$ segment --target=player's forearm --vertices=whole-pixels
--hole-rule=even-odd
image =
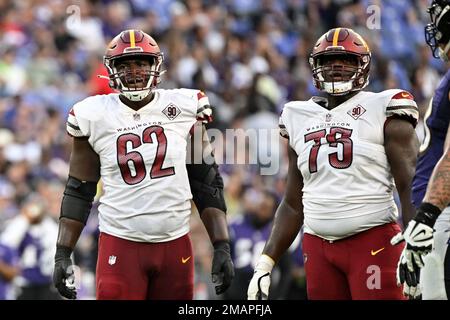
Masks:
[[[400,163],[399,159],[391,162],[391,167],[400,201],[401,205],[403,225],[406,226],[409,221],[413,218],[415,211],[414,204],[413,206],[411,191],[412,187],[412,183],[415,173],[416,157],[414,153],[411,151],[408,157],[403,158],[404,164]]]
[[[303,223],[303,214],[302,209],[298,211],[292,207],[283,199],[276,213],[272,230],[269,238],[263,251],[263,253],[271,257],[276,262],[278,262],[283,253],[289,248],[300,230]]]
[[[57,246],[62,246],[67,247],[73,250],[77,242],[84,227],[83,223],[79,221],[63,217],[59,221],[59,228],[57,242]]]
[[[447,207],[450,201],[450,151],[448,149],[444,156],[443,156],[436,166],[430,179],[424,201],[432,204],[442,210]]]
[[[228,227],[225,212],[216,208],[209,207],[211,208],[206,208],[202,211],[201,215],[201,219],[210,238],[212,244],[213,244],[219,241],[229,241]]]
[[[413,206],[409,188],[409,190],[405,191],[403,191],[403,195],[400,195],[400,191],[399,194],[402,211],[402,221],[405,228],[409,221],[413,218],[415,213],[415,209],[414,204]]]
[[[412,202],[412,197],[411,192],[412,186],[412,182],[415,172],[414,165],[415,167],[415,160],[411,159],[402,167],[397,166],[394,176],[396,187],[399,197],[401,206],[402,214],[402,222],[405,227],[414,216],[415,212],[415,208]]]
[[[401,203],[403,222],[405,226],[412,218],[415,211],[412,204],[411,193],[412,183],[415,173],[419,144],[418,139],[413,127],[410,123],[404,120],[394,118],[389,121],[385,129],[385,150],[389,162]]]

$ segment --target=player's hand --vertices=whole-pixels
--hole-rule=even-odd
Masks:
[[[420,271],[424,264],[422,257],[431,251],[433,243],[433,228],[432,228],[414,219],[409,222],[405,231],[394,236],[391,240],[391,244],[396,245],[404,241],[407,242],[400,257],[397,268],[397,285],[403,285],[403,294],[410,299],[419,299],[421,294],[419,285],[420,279]]]
[[[403,295],[407,297],[411,300],[416,300],[421,298],[421,293],[419,284],[420,280],[420,268],[415,264],[414,260],[412,261],[414,270],[412,271],[408,268],[406,259],[405,255],[406,247],[402,252],[398,263],[396,275],[397,281],[397,285],[399,286],[403,284]]]
[[[64,297],[68,299],[76,299],[76,289],[74,283],[75,278],[74,277],[73,264],[70,257],[72,250],[67,247],[57,246],[57,250],[55,256],[55,265],[53,277],[53,281],[54,285],[60,294]]]
[[[248,300],[267,300],[269,295],[270,279],[270,275],[274,265],[273,259],[266,255],[262,255],[257,264],[255,268],[254,274],[250,282],[247,293]]]
[[[410,286],[406,284],[408,283],[404,283],[403,286],[403,295],[409,299],[410,300],[422,300],[422,295],[420,287],[420,285],[414,286]]]
[[[416,299],[421,295],[419,286],[420,278],[420,269],[424,266],[423,257],[431,251],[433,247],[433,227],[436,220],[440,213],[440,209],[428,203],[423,203],[418,209],[416,215],[408,224],[404,232],[398,234],[391,239],[391,244],[396,245],[404,241],[407,242],[400,257],[397,269],[397,285],[404,284],[404,294],[410,298]]]
[[[418,267],[419,268],[423,267],[423,262],[422,257],[431,251],[433,244],[433,228],[425,224],[418,221],[414,218],[409,222],[407,227],[403,233],[399,233],[391,239],[391,244],[396,245],[404,241],[407,243],[403,251],[402,255],[409,271],[412,272]]]
[[[215,290],[217,295],[224,293],[228,288],[231,284],[234,277],[234,266],[231,258],[230,251],[230,244],[226,241],[220,241],[214,243],[214,252],[212,264],[212,281],[215,285]]]

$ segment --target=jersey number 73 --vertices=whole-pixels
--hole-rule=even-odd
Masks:
[[[326,129],[324,129],[309,133],[304,136],[304,142],[315,141],[311,148],[309,156],[309,170],[311,174],[317,172],[317,159],[320,147],[322,146],[321,140],[325,138],[330,147],[338,147],[338,145],[342,145],[343,149],[342,155],[342,159],[339,159],[338,152],[329,153],[328,158],[331,166],[337,169],[343,169],[347,168],[352,164],[353,158],[353,142],[350,138],[352,134],[352,129],[350,129],[339,127],[330,127],[328,135]]]

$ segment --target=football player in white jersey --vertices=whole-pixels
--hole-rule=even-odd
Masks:
[[[289,167],[286,193],[277,211],[272,231],[248,288],[248,299],[265,299],[269,296],[270,274],[274,265],[296,237],[302,225],[304,226],[303,250],[307,284],[308,299],[404,299],[401,288],[396,284],[396,265],[403,248],[390,245],[390,239],[401,230],[397,222],[398,213],[393,194],[396,186],[400,198],[404,223],[408,222],[413,212],[411,201],[411,182],[414,175],[418,146],[418,140],[414,128],[418,119],[418,108],[410,93],[398,89],[388,90],[378,93],[361,91],[368,84],[371,55],[368,45],[360,35],[348,28],[335,28],[322,35],[313,48],[310,60],[315,86],[324,93],[324,97],[313,97],[307,101],[293,101],[285,104],[280,120],[281,135],[289,140]]]
[[[415,298],[421,295],[423,300],[444,300],[450,298],[450,209],[449,205],[450,201],[450,157],[449,153],[450,137],[450,68],[436,89],[425,118],[426,126],[426,138],[421,148],[421,153],[417,165],[416,176],[413,182],[413,200],[417,208],[417,213],[404,232],[393,239],[393,245],[406,239],[406,247],[398,265],[398,283],[406,283],[407,294]],[[431,21],[425,28],[426,40],[432,51],[434,57],[447,62],[450,58],[450,0],[433,0],[428,9]]]
[[[125,30],[114,38],[108,46],[104,59],[110,86],[121,92],[89,97],[73,106],[67,119],[67,131],[73,138],[69,176],[62,202],[55,260],[54,285],[63,297],[76,299],[76,290],[73,285],[73,270],[70,256],[88,217],[97,188],[97,182],[102,178],[103,190],[99,207],[99,223],[100,233],[96,280],[96,299],[193,299],[194,261],[189,235],[189,222],[191,211],[191,197],[194,200],[213,245],[212,280],[216,285],[216,293],[220,294],[228,288],[235,273],[231,260],[222,179],[214,162],[202,157],[193,163],[186,162],[188,145],[203,153],[211,155],[209,142],[203,124],[211,120],[211,111],[207,96],[202,91],[185,89],[165,90],[155,88],[160,81],[163,54],[154,39],[141,30]],[[199,139],[192,139],[197,134],[201,135]]]

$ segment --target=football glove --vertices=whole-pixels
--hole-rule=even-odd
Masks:
[[[234,266],[231,258],[230,251],[230,244],[226,241],[219,241],[214,243],[214,252],[212,264],[212,283],[216,284],[215,289],[217,295],[224,293],[228,288],[231,284],[234,277]]]
[[[408,269],[405,254],[405,250],[403,250],[398,263],[396,275],[397,281],[397,285],[399,286],[403,283],[403,295],[407,297],[412,300],[420,299],[421,294],[419,285],[420,279],[420,268],[415,264],[414,260],[412,261],[414,271],[412,272]]]
[[[76,289],[74,283],[74,275],[73,264],[70,257],[72,251],[70,248],[62,246],[57,246],[55,257],[55,264],[53,277],[53,281],[54,285],[60,294],[64,297],[68,299],[76,299]]]
[[[415,286],[408,286],[407,283],[404,283],[403,288],[403,295],[407,297],[410,300],[422,300],[422,295],[421,290],[419,285]]]
[[[269,295],[270,279],[270,275],[272,271],[273,267],[275,263],[273,259],[267,255],[263,254],[256,265],[254,273],[249,285],[247,294],[248,296],[248,300],[267,300]]]
[[[417,210],[416,216],[409,222],[403,233],[399,233],[391,239],[391,245],[397,245],[405,240],[406,244],[400,257],[397,269],[397,284],[404,284],[404,292],[408,297],[417,298],[420,294],[419,284],[420,278],[420,269],[424,266],[423,257],[431,251],[433,247],[433,227],[435,222],[441,211],[439,208],[429,203],[423,203]]]

